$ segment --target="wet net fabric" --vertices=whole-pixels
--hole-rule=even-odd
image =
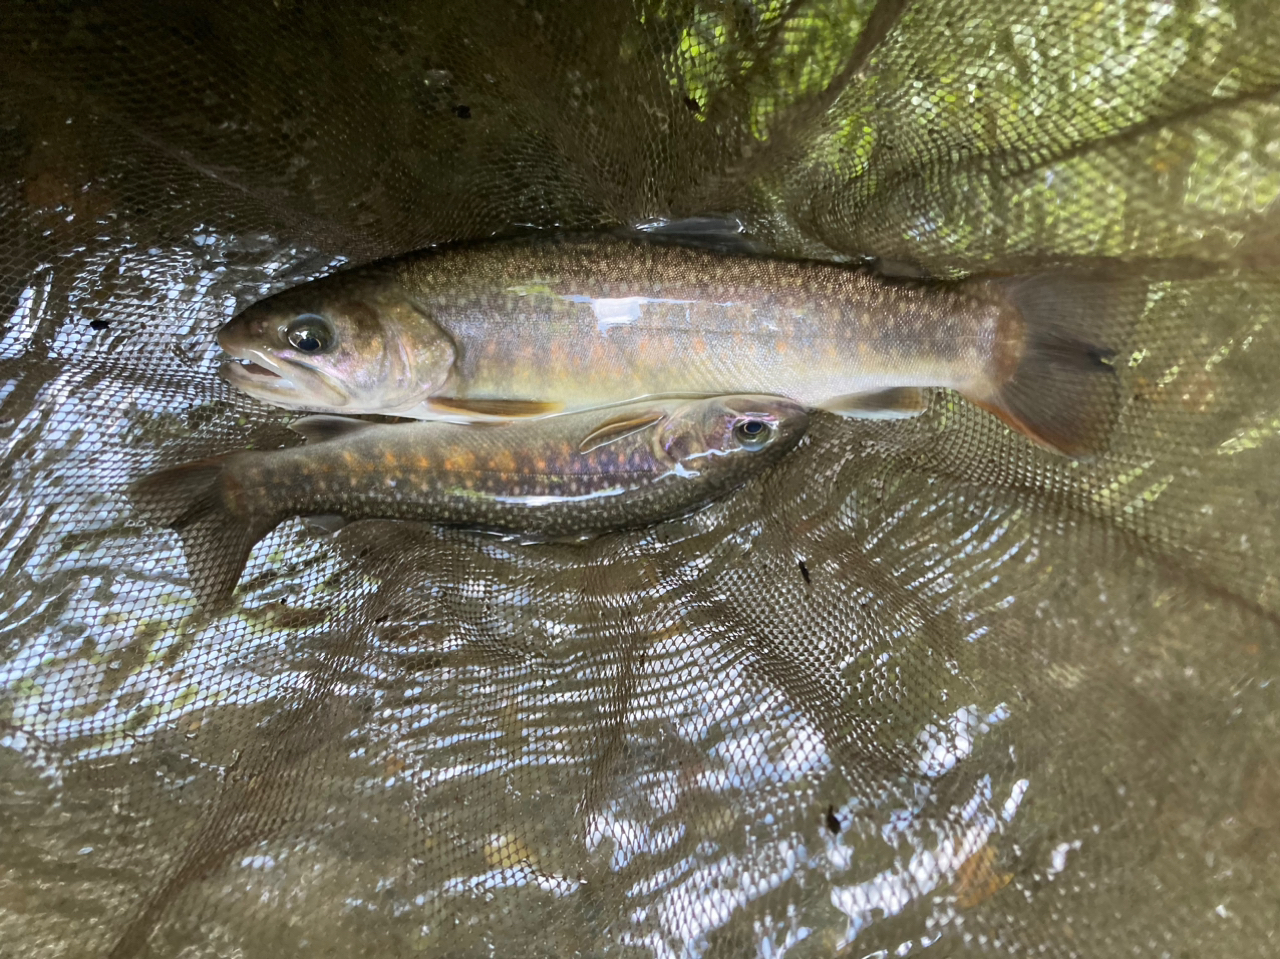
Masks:
[[[1274,956],[1280,920],[1280,566],[1280,279],[1280,33],[1271,3],[780,2],[776,3],[5,4],[0,13],[0,435],[4,448],[0,594],[0,955],[29,957],[1031,955],[1066,956]],[[1082,465],[1040,451],[945,391],[919,420],[859,424],[820,415],[807,442],[777,468],[703,514],[578,545],[535,545],[411,524],[359,522],[330,537],[291,521],[257,546],[231,612],[212,618],[196,608],[176,536],[144,527],[121,492],[140,472],[229,449],[289,443],[288,415],[241,398],[218,380],[214,330],[249,301],[348,264],[448,240],[706,215],[735,216],[769,248],[940,276],[1064,267],[1118,270],[1141,280],[1141,299],[1116,343],[1126,402],[1109,454]]]

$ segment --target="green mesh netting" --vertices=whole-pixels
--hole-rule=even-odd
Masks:
[[[1280,20],[1273,2],[946,2],[465,2],[222,3],[5,3],[0,12],[0,433],[4,446],[0,597],[0,955],[17,957],[570,956],[660,957],[970,955],[1268,957],[1280,947],[1280,593],[1276,471],[1280,457]],[[816,418],[811,441],[779,467],[704,514],[583,544],[530,546],[426,526],[358,522],[331,538],[291,521],[258,545],[229,614],[199,612],[175,535],[144,527],[121,491],[144,470],[236,447],[280,445],[289,416],[238,396],[218,379],[214,331],[240,306],[336,267],[441,241],[705,215],[735,216],[768,248],[939,276],[1103,265],[1147,280],[1147,308],[1119,345],[1126,404],[1109,455],[1085,466],[1037,450],[952,394],[938,392],[924,418],[882,424]]]

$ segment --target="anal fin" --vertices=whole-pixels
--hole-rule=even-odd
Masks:
[[[845,417],[871,419],[897,419],[914,417],[924,413],[928,405],[928,398],[923,389],[916,387],[894,387],[878,391],[850,394],[836,397],[819,404],[819,408]]]
[[[561,403],[518,399],[471,399],[455,397],[432,397],[426,402],[430,410],[441,414],[470,417],[508,419],[531,418],[549,415],[560,411],[564,408]]]
[[[376,425],[367,421],[332,414],[316,414],[300,418],[289,424],[289,428],[304,437],[308,443],[319,443],[358,433]]]

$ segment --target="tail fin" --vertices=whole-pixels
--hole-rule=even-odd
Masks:
[[[1145,305],[1145,285],[1139,282],[1055,274],[985,281],[1022,315],[1024,330],[1021,354],[1013,371],[988,394],[969,398],[1042,446],[1074,458],[1090,458],[1106,451],[1122,405],[1121,385],[1113,361],[1115,353],[1114,345]]]
[[[275,524],[258,521],[237,509],[227,496],[226,455],[192,462],[145,476],[129,486],[129,495],[142,515],[152,522],[175,530],[182,541],[192,586],[200,603],[208,610],[219,610],[228,604],[253,547]]]

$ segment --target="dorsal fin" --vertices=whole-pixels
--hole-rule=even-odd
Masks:
[[[317,414],[301,418],[289,424],[289,428],[303,436],[308,443],[318,443],[352,435],[377,425],[363,420],[328,414]]]
[[[649,428],[664,418],[664,412],[653,410],[608,420],[594,428],[579,444],[579,451],[585,453]]]

